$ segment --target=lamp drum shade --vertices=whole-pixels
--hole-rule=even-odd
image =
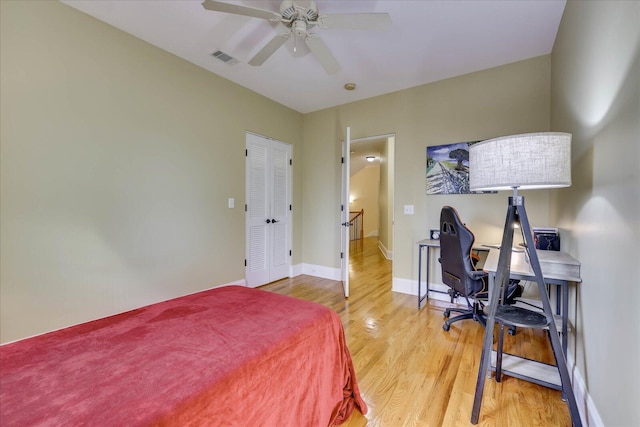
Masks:
[[[469,170],[470,190],[474,191],[505,190],[510,190],[516,187],[520,189],[534,189],[567,187],[571,185],[571,134],[556,132],[543,132],[506,136],[479,142],[470,146],[469,151]]]

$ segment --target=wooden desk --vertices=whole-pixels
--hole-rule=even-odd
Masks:
[[[581,282],[580,271],[580,262],[565,252],[557,251],[537,250],[541,268],[545,280],[550,279],[567,282]],[[511,267],[511,275],[520,275],[529,279],[536,280],[527,258],[523,247],[522,251],[515,249],[512,254]],[[499,248],[491,247],[484,266],[484,270],[495,273],[497,268],[499,256]]]
[[[561,329],[563,353],[566,361],[567,355],[568,311],[568,288],[571,283],[581,283],[580,262],[567,253],[556,251],[537,250],[537,253],[545,283],[556,286],[556,314],[560,317],[562,324]],[[505,354],[503,361],[503,372],[508,375],[535,382],[552,388],[561,389],[561,384],[558,372],[555,366],[550,366],[542,363]],[[515,279],[536,281],[525,251],[513,251],[511,263],[510,277]],[[489,252],[483,269],[489,273],[489,295],[495,283],[495,279],[499,256],[499,249],[492,248]],[[495,352],[492,354],[492,369],[495,365]]]

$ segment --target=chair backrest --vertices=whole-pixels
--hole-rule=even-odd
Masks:
[[[483,290],[484,284],[482,280],[473,279],[471,274],[475,269],[472,259],[471,251],[475,240],[473,233],[462,223],[455,209],[449,206],[444,206],[441,211],[440,222],[440,261],[442,269],[442,277],[443,283],[450,287],[463,296],[473,296],[474,294]]]

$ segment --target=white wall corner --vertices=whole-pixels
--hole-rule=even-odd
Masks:
[[[301,273],[299,274],[304,274],[327,279],[332,280],[341,280],[341,270],[336,268],[329,267],[317,265],[307,264],[301,264]]]
[[[569,352],[567,356],[567,367],[570,373],[573,391],[578,407],[583,425],[590,427],[604,427],[604,424],[600,416],[595,404],[588,391],[585,383],[578,368],[575,365],[575,357]]]
[[[304,274],[304,264],[300,264],[302,263],[290,266],[290,272],[289,277],[294,277]]]
[[[390,251],[385,247],[381,241],[378,241],[378,247],[385,258],[389,260],[392,260],[393,255],[392,251]]]

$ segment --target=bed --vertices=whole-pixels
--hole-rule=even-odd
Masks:
[[[264,426],[327,426],[341,424],[356,409],[366,414],[367,408],[359,393],[353,366],[339,315],[325,306],[265,291],[237,286],[226,286],[182,297],[0,346],[0,426],[60,425],[141,426],[153,425]]]

